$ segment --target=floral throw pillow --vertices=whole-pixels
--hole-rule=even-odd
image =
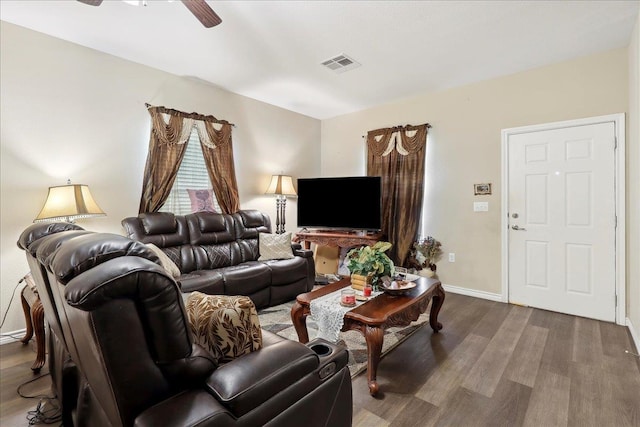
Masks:
[[[191,293],[186,300],[185,306],[190,324],[190,328],[196,343],[208,350],[219,363],[226,363],[242,355],[247,354],[262,347],[262,334],[256,309],[250,298],[245,296],[233,296],[207,295],[196,291]]]
[[[213,189],[187,189],[186,191],[188,192],[191,204],[191,212],[199,212],[203,211],[212,212],[217,212],[214,208],[213,201]]]

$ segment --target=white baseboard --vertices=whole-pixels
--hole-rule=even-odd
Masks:
[[[24,336],[26,332],[25,328],[22,329],[5,333],[4,332],[0,338],[0,345],[2,345],[18,341]]]
[[[443,287],[445,291],[457,294],[479,298],[499,302],[505,302],[503,299],[502,294],[497,293],[493,293],[482,291],[466,288],[459,287],[451,285],[443,284]]]
[[[626,321],[626,325],[628,328],[634,341],[636,353],[640,353],[640,338],[631,321],[627,316]]]

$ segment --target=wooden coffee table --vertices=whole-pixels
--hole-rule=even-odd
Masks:
[[[373,397],[380,389],[376,380],[377,369],[380,359],[385,329],[394,326],[407,326],[427,310],[430,301],[433,300],[430,315],[430,324],[434,332],[438,332],[443,326],[436,320],[445,298],[445,294],[440,281],[432,278],[420,278],[415,280],[417,286],[401,296],[392,296],[384,293],[345,313],[342,331],[357,330],[364,336],[367,346],[367,371],[369,391]],[[307,343],[309,339],[306,324],[306,318],[310,313],[310,302],[315,299],[351,285],[349,277],[343,279],[311,292],[299,295],[291,310],[292,321],[297,333],[300,343]]]

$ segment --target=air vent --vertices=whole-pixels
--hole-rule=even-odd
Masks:
[[[355,60],[344,54],[342,54],[335,57],[329,59],[322,62],[322,65],[337,73],[340,73],[359,67],[361,64],[355,61]]]

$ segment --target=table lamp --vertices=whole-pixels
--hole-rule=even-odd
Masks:
[[[265,193],[266,194],[275,194],[276,196],[277,211],[276,218],[276,234],[282,234],[285,232],[285,218],[286,196],[295,196],[297,194],[294,188],[291,176],[283,175],[273,175],[269,186]]]
[[[58,221],[64,221],[72,223],[77,219],[101,216],[106,215],[96,203],[87,185],[71,184],[70,179],[66,185],[60,186],[49,187],[47,198],[43,207],[33,222]]]

